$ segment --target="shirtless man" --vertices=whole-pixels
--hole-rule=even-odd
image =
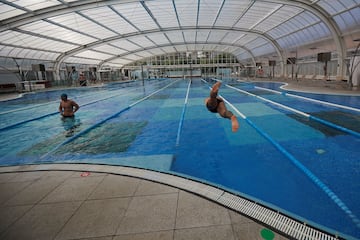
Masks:
[[[60,114],[64,117],[74,117],[74,113],[79,109],[79,105],[74,101],[70,99],[68,99],[66,94],[62,94],[61,97],[61,101],[59,106],[59,110]]]
[[[231,111],[227,110],[223,99],[217,96],[218,95],[218,91],[221,85],[221,82],[216,82],[212,87],[211,91],[210,92],[210,97],[205,99],[205,104],[207,108],[210,112],[217,113],[224,118],[227,118],[231,120],[232,127],[232,131],[235,132],[239,129],[239,125],[238,121],[236,117]]]

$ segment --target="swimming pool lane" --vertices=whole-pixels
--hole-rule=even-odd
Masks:
[[[357,163],[350,156],[346,163],[352,162],[336,170],[341,171],[348,169],[354,172],[345,177],[339,176],[341,183],[347,182],[350,188],[344,189],[330,174],[326,175],[323,168],[318,168],[319,161],[310,160],[319,158],[324,159],[340,149],[344,153],[342,146],[330,145],[331,151],[324,147],[329,141],[322,132],[303,123],[289,116],[282,111],[260,102],[253,97],[242,94],[223,86],[219,92],[254,123],[272,138],[279,142],[286,151],[300,161],[302,167],[298,167],[255,130],[245,122],[241,120],[239,133],[233,134],[230,129],[230,123],[211,114],[198,116],[203,106],[203,98],[199,99],[193,98],[197,90],[191,89],[188,110],[185,118],[182,137],[193,144],[180,145],[179,152],[173,165],[173,170],[177,171],[226,186],[267,202],[276,206],[282,206],[284,210],[294,214],[332,229],[344,229],[349,232],[358,233],[358,229],[355,218],[345,212],[338,199],[357,215],[359,210],[354,199],[353,190],[358,187],[351,184],[354,179],[358,179],[353,168]],[[323,190],[317,183],[325,183],[332,192],[337,194],[337,202],[333,201],[334,195]],[[205,88],[200,95],[208,95],[209,89]],[[330,170],[333,163],[323,163]],[[197,123],[188,119],[197,116]],[[311,174],[306,174],[307,170],[301,171],[301,169],[311,169]],[[351,153],[351,148],[346,148],[346,154]],[[199,131],[203,133],[197,135]],[[316,180],[312,180],[314,175]]]

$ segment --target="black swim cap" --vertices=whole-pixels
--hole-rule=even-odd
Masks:
[[[61,96],[61,98],[66,98],[67,100],[67,94],[63,93]]]

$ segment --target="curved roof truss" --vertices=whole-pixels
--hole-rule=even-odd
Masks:
[[[240,61],[254,61],[255,58],[275,53],[280,57],[280,64],[283,64],[286,53],[321,40],[332,40],[339,59],[339,71],[341,74],[346,51],[343,36],[347,34],[359,35],[360,15],[359,0],[349,0],[344,3],[340,0],[335,0],[330,4],[325,0],[242,0],[196,0],[93,0],[71,1],[67,2],[62,0],[12,1],[3,0],[0,4],[0,56],[5,57],[39,59],[56,61],[58,67],[62,61],[85,62],[95,65],[111,63],[119,57],[129,60],[146,55],[152,54],[152,50],[171,46],[175,53],[177,45],[194,46],[200,49],[211,46],[224,49],[230,49]],[[163,52],[168,54],[169,48]]]

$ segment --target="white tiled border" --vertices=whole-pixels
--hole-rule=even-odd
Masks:
[[[169,174],[148,170],[136,168],[117,166],[104,165],[86,164],[44,164],[40,165],[26,165],[16,166],[0,167],[0,173],[19,172],[42,171],[84,171],[114,174],[135,177],[160,183],[169,185],[198,195],[218,203],[266,225],[278,232],[282,233],[292,239],[307,240],[335,240],[340,238],[318,230],[310,226],[290,218],[285,215],[273,210],[267,208],[254,202],[212,186],[189,179]]]

